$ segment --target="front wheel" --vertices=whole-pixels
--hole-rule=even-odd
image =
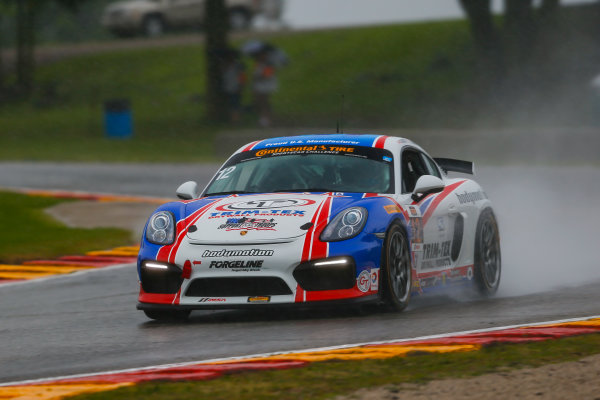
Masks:
[[[410,298],[412,277],[411,262],[409,243],[406,232],[400,225],[394,224],[387,233],[385,242],[382,274],[382,278],[383,299],[390,308],[396,311],[401,311],[407,307]]]
[[[191,311],[187,310],[178,310],[174,311],[172,310],[143,310],[146,316],[151,319],[159,321],[182,321],[186,320],[189,316]]]
[[[479,218],[476,230],[475,248],[474,261],[475,259],[474,276],[477,287],[481,295],[486,296],[492,296],[497,290],[499,285],[501,274],[501,260],[500,239],[498,226],[493,211],[488,208],[483,211]]]

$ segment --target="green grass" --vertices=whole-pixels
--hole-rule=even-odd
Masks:
[[[104,249],[127,244],[131,241],[129,231],[117,229],[80,229],[68,228],[44,213],[44,209],[65,201],[52,198],[30,196],[7,192],[0,192],[0,221],[2,221],[2,233],[0,233],[0,263],[12,263],[26,260],[55,257],[72,254],[82,254],[87,251]]]
[[[195,161],[215,159],[213,141],[218,131],[232,127],[207,124],[204,118],[204,50],[202,46],[186,46],[132,50],[76,57],[38,67],[37,88],[32,100],[6,103],[0,109],[0,159],[14,160],[143,161]],[[463,124],[465,111],[459,102],[469,90],[473,68],[468,26],[462,21],[452,21],[284,34],[268,39],[288,52],[292,63],[280,72],[280,91],[272,98],[277,124],[282,126],[323,127],[333,130],[340,113],[343,95],[345,126],[355,128],[381,126],[453,126]],[[122,97],[131,99],[135,124],[134,138],[130,140],[110,140],[103,137],[102,106],[105,100]],[[256,126],[255,117],[247,116],[239,128]]]
[[[431,380],[453,377],[467,377],[511,369],[577,360],[585,356],[600,353],[600,334],[590,335],[536,343],[512,345],[498,345],[484,348],[480,351],[461,353],[416,355],[382,360],[313,363],[303,368],[278,371],[242,373],[224,376],[215,380],[199,382],[163,383],[147,383],[108,392],[71,397],[78,400],[114,400],[135,398],[149,400],[224,399],[248,400],[277,399],[326,399],[341,394],[350,394],[361,388],[408,383],[424,383]]]

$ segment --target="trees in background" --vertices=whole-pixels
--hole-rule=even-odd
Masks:
[[[218,122],[222,122],[228,120],[228,107],[227,98],[223,88],[223,57],[228,46],[229,21],[228,12],[224,0],[207,0],[205,3],[205,26],[206,44],[205,48],[206,58],[206,116],[209,121]]]
[[[491,0],[459,0],[459,3],[465,12],[470,24],[473,39],[483,59],[495,64],[495,68],[504,70],[508,58],[517,64],[524,63],[532,53],[538,38],[539,31],[546,25],[555,23],[557,11],[560,5],[560,0],[543,0],[539,8],[535,9],[533,0],[504,0],[504,16],[502,28],[498,28],[494,22],[491,5]]]
[[[33,90],[35,67],[35,57],[34,53],[35,49],[36,41],[37,17],[42,7],[47,3],[53,1],[61,6],[71,10],[75,10],[77,6],[88,0],[13,0],[9,2],[4,2],[0,8],[0,23],[10,17],[14,19],[15,33],[15,42],[16,56],[15,61],[16,83],[16,90],[20,95],[29,96]],[[0,93],[5,93],[6,88],[3,78],[6,67],[2,64],[2,60],[0,55]],[[4,96],[0,94],[0,98]]]

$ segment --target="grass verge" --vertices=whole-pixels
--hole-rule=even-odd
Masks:
[[[3,228],[0,234],[0,263],[15,263],[26,260],[56,257],[71,254],[82,254],[88,251],[114,247],[130,243],[130,233],[125,230],[108,228],[96,229],[82,229],[70,228],[56,221],[51,217],[44,213],[44,209],[69,200],[30,196],[8,192],[0,192],[0,220]]]
[[[423,383],[431,380],[454,377],[469,377],[499,371],[576,360],[589,355],[600,353],[600,333],[583,336],[526,344],[490,346],[474,352],[441,354],[416,354],[411,356],[381,360],[313,363],[303,368],[279,371],[243,373],[225,376],[212,381],[171,383],[148,383],[108,392],[73,397],[72,400],[115,400],[137,398],[149,400],[222,399],[250,400],[273,399],[323,399],[342,394],[350,394],[361,388],[373,387],[391,384],[414,383]]]
[[[11,160],[143,161],[194,161],[215,159],[213,139],[220,129],[256,127],[256,116],[249,115],[236,127],[206,124],[205,118],[205,62],[203,45],[180,45],[163,48],[140,49],[74,57],[38,67],[37,88],[31,101],[16,100],[3,104],[0,111],[0,159]],[[464,20],[282,34],[268,39],[288,53],[292,63],[280,71],[280,89],[272,99],[277,124],[282,126],[329,127],[333,133],[344,96],[344,126],[356,128],[391,124],[395,126],[427,125],[429,121],[454,125],[464,120],[457,98],[471,86],[473,70],[468,27]],[[105,139],[103,129],[103,101],[116,98],[131,99],[135,133],[130,140]],[[248,92],[244,103],[252,102]]]

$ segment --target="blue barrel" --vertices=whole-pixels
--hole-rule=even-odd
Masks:
[[[108,138],[130,138],[133,133],[133,123],[130,100],[125,99],[115,99],[104,102],[104,119],[105,133]]]

